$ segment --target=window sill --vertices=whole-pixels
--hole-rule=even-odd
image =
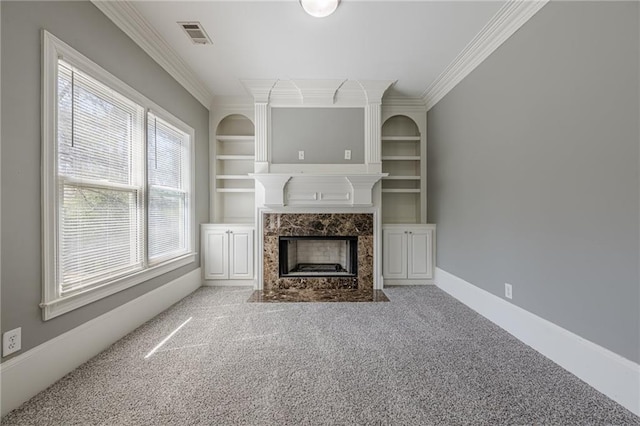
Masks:
[[[197,258],[197,253],[190,253],[180,257],[151,267],[142,271],[137,272],[107,283],[100,286],[91,288],[78,293],[61,298],[44,302],[39,305],[43,310],[43,318],[45,321],[56,317],[116,293],[184,266],[194,263]]]

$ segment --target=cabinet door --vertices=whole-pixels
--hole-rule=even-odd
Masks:
[[[229,264],[229,279],[253,279],[253,229],[243,228],[232,228],[229,234],[229,249],[230,253]]]
[[[206,280],[221,279],[228,279],[229,275],[229,253],[228,249],[229,245],[229,235],[226,230],[220,229],[206,229],[203,236],[204,242],[204,269],[205,267],[204,277]]]
[[[433,230],[410,230],[407,235],[408,237],[408,264],[407,279],[429,279],[433,278],[432,250]]]
[[[383,231],[383,277],[387,279],[403,279],[407,277],[407,235],[405,231],[400,229],[388,229]]]

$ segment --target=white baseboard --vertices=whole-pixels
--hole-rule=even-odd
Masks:
[[[255,288],[256,282],[257,281],[249,279],[251,280],[203,280],[203,286],[208,287],[250,287]]]
[[[567,330],[477,287],[466,281],[439,268],[436,268],[435,281],[437,286],[551,360],[635,414],[640,416],[640,365],[610,351]]]
[[[18,407],[23,403],[130,332],[194,291],[201,286],[201,270],[198,268],[166,284],[52,339],[0,365],[1,407],[1,416]]]
[[[384,282],[385,287],[388,286],[407,286],[434,285],[434,280],[423,280],[395,279],[385,279]]]

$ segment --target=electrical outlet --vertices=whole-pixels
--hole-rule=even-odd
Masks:
[[[3,334],[3,346],[2,355],[3,357],[18,351],[21,350],[21,327],[8,331]]]
[[[347,160],[351,160],[351,150],[345,150],[344,159]]]
[[[505,297],[509,299],[512,299],[512,285],[508,283],[505,283]]]
[[[298,159],[300,160],[304,160],[305,156],[305,155],[304,151],[298,151]]]

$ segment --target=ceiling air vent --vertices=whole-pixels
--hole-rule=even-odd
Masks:
[[[211,40],[200,23],[201,22],[177,22],[180,26],[185,32],[194,44],[212,44]]]

